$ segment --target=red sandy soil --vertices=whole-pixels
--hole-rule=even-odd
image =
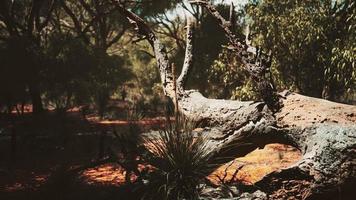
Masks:
[[[252,184],[262,179],[266,175],[274,171],[291,166],[298,161],[301,157],[301,153],[296,149],[292,147],[287,145],[277,144],[269,144],[262,149],[258,149],[248,154],[244,157],[238,158],[220,167],[208,177],[214,184],[219,184],[223,181],[228,182],[240,181],[246,184]],[[241,166],[242,168],[238,170]],[[235,171],[236,173],[234,178]]]
[[[252,184],[260,180],[264,176],[276,170],[290,166],[298,161],[301,156],[299,151],[290,146],[279,144],[270,144],[263,149],[259,149],[252,152],[244,157],[236,159],[222,166],[212,173],[208,178],[213,184],[220,185],[223,178],[225,182],[242,182],[245,184]],[[121,185],[124,183],[125,171],[118,164],[111,163],[107,164],[85,170],[81,175],[88,184],[100,184]],[[232,179],[237,168],[243,165],[243,167],[238,172],[236,176]],[[136,179],[132,176],[132,180]]]
[[[233,161],[222,166],[208,177],[214,184],[220,184],[223,178],[223,182],[236,181],[240,181],[249,184],[253,184],[267,174],[276,170],[290,166],[299,160],[301,156],[299,151],[289,146],[278,144],[270,144],[263,149],[259,149],[254,151],[242,158],[238,158]],[[31,164],[28,167],[28,162],[32,162],[32,158],[28,158],[18,163],[19,167],[13,170],[5,179],[0,178],[0,197],[2,192],[14,192],[24,190],[36,190],[45,184],[48,178],[61,161],[61,157],[55,157],[55,155],[47,155],[51,152],[45,152],[46,156],[37,162],[41,163],[41,167]],[[125,171],[122,167],[115,163],[108,163],[84,170],[79,175],[78,179],[88,185],[103,185],[118,186],[123,184],[125,180]],[[109,129],[115,126],[127,126],[129,122],[124,120],[106,121],[108,120],[101,121],[96,117],[89,118],[83,122],[83,119],[77,119],[81,115],[77,112],[72,112],[73,118],[69,130],[75,129],[76,132],[91,130],[98,130]],[[83,154],[72,153],[71,150],[66,150],[70,152],[63,156],[63,158],[71,157],[66,165],[78,166],[84,163],[88,163],[95,156],[95,152],[90,155],[86,152],[83,158],[79,158]],[[145,119],[135,122],[147,129],[160,126],[164,123],[164,118],[154,118],[152,119]],[[40,122],[47,124],[45,125],[51,128],[51,114],[45,120]],[[7,168],[1,165],[5,162],[0,162],[0,176],[2,176],[2,170]],[[235,177],[233,177],[237,168],[244,166],[237,172]],[[76,147],[71,148],[81,149],[81,146]],[[131,181],[137,177],[131,176]],[[7,124],[2,121],[0,125]],[[140,165],[141,169],[145,167]]]
[[[93,185],[110,185],[119,186],[124,184],[125,183],[125,179],[126,171],[121,166],[116,163],[107,163],[109,164],[104,164],[96,167],[90,168],[80,173],[80,179],[84,181],[86,184]],[[141,171],[145,169],[148,170],[152,170],[153,167],[148,165],[147,166],[139,164],[138,167],[140,172]],[[135,181],[138,178],[133,174],[131,174],[130,177],[131,182]]]

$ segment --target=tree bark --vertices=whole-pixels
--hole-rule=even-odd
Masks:
[[[43,106],[41,96],[37,83],[32,83],[30,84],[29,85],[29,91],[32,103],[32,107],[33,111],[34,114],[38,114],[42,112],[43,112]]]
[[[278,94],[279,106],[277,110],[273,109],[266,102],[238,101],[206,98],[197,91],[184,89],[184,84],[193,59],[192,44],[192,32],[188,24],[187,37],[187,49],[183,69],[175,85],[171,67],[168,61],[166,52],[159,40],[143,20],[117,3],[117,8],[135,27],[139,34],[144,35],[153,47],[161,77],[162,85],[165,94],[173,100],[177,97],[178,109],[184,116],[196,120],[204,127],[209,138],[209,145],[212,153],[218,158],[225,158],[218,160],[222,163],[244,155],[267,144],[276,143],[289,144],[299,149],[302,153],[302,158],[294,165],[282,170],[274,172],[266,176],[260,181],[255,184],[267,199],[334,199],[338,197],[346,198],[345,194],[352,192],[351,187],[355,183],[356,167],[356,107],[305,96],[286,91]],[[246,48],[238,49],[238,54],[245,54]],[[247,70],[255,68],[250,62]],[[253,199],[255,193],[251,193],[248,198]]]

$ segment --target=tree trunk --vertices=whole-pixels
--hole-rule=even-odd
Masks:
[[[219,158],[223,157],[226,159],[220,159],[221,164],[234,158],[243,156],[256,149],[271,143],[279,143],[291,145],[299,149],[302,153],[302,158],[294,165],[282,170],[271,173],[255,184],[261,191],[257,194],[261,197],[261,192],[270,199],[335,199],[339,197],[346,199],[345,193],[352,192],[351,187],[355,182],[356,166],[356,107],[332,102],[321,99],[309,97],[286,91],[271,97],[264,98],[265,102],[239,101],[206,98],[197,91],[183,89],[192,64],[193,57],[192,28],[188,25],[187,33],[187,43],[185,59],[182,71],[176,82],[173,75],[171,66],[168,61],[166,51],[156,36],[143,20],[133,13],[125,9],[118,2],[117,7],[120,12],[128,18],[131,24],[135,26],[138,33],[144,35],[153,47],[161,77],[163,89],[166,95],[177,102],[179,111],[187,117],[196,120],[204,127],[209,138],[209,146],[213,154]],[[221,21],[225,30],[236,50],[239,57],[246,54],[247,48],[234,38],[228,30],[228,25],[212,6],[206,8]],[[252,63],[249,59],[241,58],[247,66],[247,71],[254,73],[266,69]],[[278,97],[278,107],[274,107],[266,100]],[[260,91],[267,95],[274,95],[273,91]],[[265,84],[259,89],[266,90],[271,88]],[[255,199],[255,193],[251,193],[249,199]],[[196,1],[207,6],[207,1]],[[256,80],[267,80],[260,78],[255,74]]]
[[[35,84],[30,84],[29,87],[29,91],[32,103],[33,112],[34,114],[38,114],[42,112],[43,112],[43,106],[41,97],[39,89],[37,85]]]
[[[341,196],[341,199],[347,199],[346,195],[352,193],[351,186],[355,185],[356,169],[356,107],[337,103],[287,92],[281,93],[283,106],[279,112],[273,114],[262,102],[244,102],[210,99],[205,98],[197,92],[187,92],[184,98],[179,99],[179,107],[183,114],[193,119],[197,119],[210,127],[208,131],[212,152],[216,153],[217,157],[227,157],[226,161],[221,159],[221,163],[229,161],[229,157],[241,157],[254,150],[270,143],[279,143],[292,145],[302,151],[302,158],[294,165],[268,175],[255,184],[260,190],[266,193],[269,199],[285,199],[289,198],[300,199],[334,199]]]

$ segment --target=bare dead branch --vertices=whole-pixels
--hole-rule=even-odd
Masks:
[[[159,69],[162,85],[163,83],[163,89],[165,94],[173,99],[175,94],[174,93],[173,75],[171,66],[169,63],[167,53],[165,48],[161,44],[159,40],[149,26],[138,16],[132,12],[124,8],[120,2],[116,0],[113,0],[113,2],[116,7],[121,14],[124,15],[135,28],[135,29],[139,35],[143,35],[150,43],[154,51],[157,62],[157,65]]]
[[[271,57],[265,54],[258,48],[251,46],[244,41],[239,39],[232,30],[233,27],[231,22],[224,19],[214,6],[210,2],[206,0],[190,0],[189,2],[192,4],[197,4],[202,6],[207,9],[210,14],[219,21],[220,27],[224,30],[225,34],[232,46],[232,50],[236,51],[236,55],[241,61],[244,66],[244,69],[248,72],[255,82],[257,84],[260,95],[263,100],[271,109],[275,111],[279,109],[280,105],[279,98],[274,86],[273,82],[271,78],[269,69],[271,64]],[[230,11],[233,12],[233,7]]]
[[[189,72],[192,67],[193,63],[193,59],[194,43],[194,29],[191,21],[189,20],[187,20],[186,47],[184,63],[180,75],[177,80],[177,86],[178,90],[184,90],[184,88],[187,78]]]
[[[231,24],[231,30],[234,31],[236,30],[235,25],[236,21],[235,10],[234,12],[235,7],[233,3],[234,2],[231,2],[230,9],[229,20]]]

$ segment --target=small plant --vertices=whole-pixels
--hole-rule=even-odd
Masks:
[[[156,135],[152,136],[146,136],[144,139],[145,146],[148,152],[151,154],[148,162],[157,169],[152,172],[149,175],[146,194],[144,198],[159,199],[168,199],[172,200],[177,199],[197,199],[199,195],[199,186],[204,182],[205,178],[216,166],[212,161],[212,157],[207,147],[207,138],[193,133],[194,124],[180,117],[178,117],[175,122],[168,123],[165,128]]]
[[[121,131],[116,131],[115,127],[113,127],[113,133],[117,140],[119,144],[118,144],[115,152],[113,152],[114,156],[113,156],[118,164],[126,170],[125,179],[126,183],[130,184],[131,182],[130,178],[132,173],[139,177],[140,173],[138,169],[139,160],[136,160],[139,158],[141,147],[141,135],[140,137],[142,131],[137,122],[143,117],[140,113],[134,112],[128,115],[127,119],[128,123],[127,127],[121,129]]]

